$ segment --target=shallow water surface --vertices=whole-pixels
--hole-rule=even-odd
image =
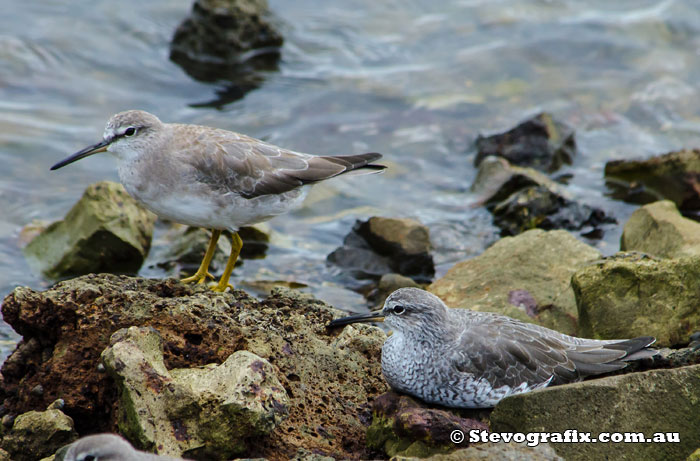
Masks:
[[[468,189],[475,174],[471,145],[478,133],[488,134],[509,128],[526,117],[546,109],[575,128],[581,153],[573,165],[560,172],[574,174],[568,187],[577,198],[610,212],[623,224],[635,207],[608,199],[601,172],[607,159],[653,155],[677,148],[699,146],[700,132],[698,96],[700,36],[700,8],[687,1],[518,0],[296,1],[269,0],[285,41],[278,71],[266,73],[264,84],[241,99],[213,107],[206,105],[226,92],[225,83],[198,83],[168,59],[169,43],[175,28],[191,9],[190,0],[69,2],[4,0],[0,29],[0,231],[0,296],[23,284],[41,290],[51,283],[30,272],[21,253],[21,228],[33,220],[54,220],[63,216],[89,183],[104,179],[117,180],[114,159],[97,155],[54,173],[47,168],[65,156],[99,140],[106,120],[115,112],[133,108],[149,110],[165,121],[205,124],[238,131],[288,148],[316,154],[383,152],[389,169],[385,175],[341,178],[314,187],[304,208],[270,222],[273,242],[265,259],[247,261],[234,272],[233,284],[248,280],[291,280],[307,284],[311,292],[343,309],[363,310],[363,297],[344,288],[336,273],[325,265],[325,256],[338,246],[355,221],[373,215],[414,217],[431,226],[439,277],[455,262],[478,254],[498,237],[487,211],[475,207]],[[612,228],[601,241],[588,241],[608,254],[617,250],[621,228]],[[0,330],[0,360],[9,353],[17,336],[5,325]],[[168,275],[148,261],[141,274],[156,277]],[[166,229],[161,226],[156,236],[156,246]]]

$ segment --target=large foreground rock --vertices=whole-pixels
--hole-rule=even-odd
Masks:
[[[650,460],[654,459],[683,460],[700,445],[700,364],[669,370],[655,370],[609,377],[567,385],[550,387],[542,390],[506,398],[497,405],[491,415],[491,429],[496,432],[563,432],[570,430],[589,433],[596,438],[603,432],[613,433],[630,432],[635,434],[642,433],[645,438],[651,438],[660,433],[665,437],[672,433],[679,433],[680,442],[674,443],[645,442],[641,443],[551,443],[557,453],[568,461],[602,459]]]
[[[578,305],[580,336],[604,339],[629,338],[649,335],[657,338],[656,346],[674,346],[687,344],[692,333],[700,329],[700,257],[686,257],[672,260],[666,259],[655,259],[636,253],[619,253],[614,256],[597,262],[579,270],[571,280]]]
[[[571,276],[585,265],[601,257],[597,250],[579,241],[566,231],[552,231],[532,230],[515,237],[503,238],[479,256],[457,264],[427,289],[443,299],[448,306],[503,314],[517,319],[542,325],[569,334],[577,334],[577,311],[575,297],[570,285]]]
[[[163,360],[163,341],[159,333],[150,327],[131,327],[112,334],[110,346],[102,353],[104,364],[118,385],[120,394],[118,423],[120,431],[143,448],[162,454],[208,460],[225,460],[248,451],[248,439],[268,435],[288,414],[288,398],[277,376],[277,370],[267,361],[247,351],[236,351],[221,364],[204,367],[167,370]]]
[[[146,210],[127,193],[121,184],[107,181],[91,184],[63,220],[52,224],[30,242],[24,250],[25,257],[33,270],[53,279],[96,272],[133,273],[138,271],[149,251],[156,216]]]
[[[167,370],[223,363],[236,351],[248,351],[266,360],[277,368],[279,379],[289,399],[289,417],[267,436],[259,437],[246,456],[260,456],[287,460],[301,447],[340,458],[361,457],[365,450],[365,427],[362,422],[370,419],[369,401],[386,390],[379,365],[380,349],[386,335],[377,327],[348,328],[336,336],[329,336],[324,326],[334,317],[343,314],[318,301],[304,298],[291,292],[275,294],[260,302],[237,290],[232,293],[218,294],[200,286],[183,285],[174,280],[154,280],[108,275],[90,275],[63,282],[43,292],[19,287],[4,299],[2,310],[4,319],[24,337],[18,348],[2,367],[3,381],[0,388],[5,412],[19,414],[32,409],[42,409],[59,396],[65,400],[64,412],[72,418],[80,435],[98,432],[116,432],[118,420],[118,388],[113,378],[101,370],[100,355],[109,344],[109,337],[119,329],[134,326],[154,327],[163,338],[163,359]],[[41,384],[42,394],[31,391]]]
[[[645,187],[648,193],[660,199],[668,199],[674,202],[682,212],[695,212],[700,211],[700,150],[694,149],[688,149],[669,153],[643,160],[620,160],[608,162],[605,167],[605,178],[622,181],[635,188],[641,186]]]
[[[624,226],[620,249],[624,251],[638,251],[659,257],[671,258],[683,256],[700,256],[700,223],[683,217],[673,202],[668,200],[664,200],[645,205],[635,211]]]

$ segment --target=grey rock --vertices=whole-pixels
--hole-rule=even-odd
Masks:
[[[437,454],[424,458],[397,456],[391,458],[391,461],[485,461],[493,460],[496,461],[562,461],[565,459],[556,454],[551,445],[547,443],[541,443],[534,447],[529,446],[525,443],[506,442],[498,442],[496,443],[488,442],[481,444],[475,445],[446,454]]]
[[[658,370],[614,376],[561,386],[552,387],[530,393],[509,397],[501,401],[491,414],[491,429],[495,432],[558,432],[563,434],[567,430],[575,429],[580,432],[590,432],[593,438],[604,432],[614,433],[621,432],[642,433],[645,438],[653,438],[656,433],[680,433],[679,443],[555,443],[551,445],[557,453],[568,461],[599,459],[686,459],[700,444],[700,364],[668,370]]]

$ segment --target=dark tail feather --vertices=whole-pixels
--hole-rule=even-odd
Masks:
[[[377,153],[367,153],[365,154],[343,156],[320,156],[312,158],[309,162],[309,167],[305,170],[296,171],[293,173],[295,178],[302,181],[305,184],[309,184],[347,173],[354,172],[358,172],[355,174],[367,174],[380,172],[387,166],[370,163],[379,159],[383,156]]]
[[[627,366],[627,362],[647,358],[656,355],[658,351],[646,348],[655,342],[655,338],[651,337],[640,337],[631,339],[608,343],[599,349],[571,351],[567,355],[574,363],[578,372],[583,377],[605,373],[619,370]]]

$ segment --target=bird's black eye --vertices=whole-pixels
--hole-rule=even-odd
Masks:
[[[132,127],[130,127],[125,130],[124,135],[127,137],[133,136],[136,132],[136,128]],[[88,461],[90,460],[85,460]]]
[[[395,305],[392,310],[394,314],[401,314],[405,312],[405,310],[404,306],[400,305]]]
[[[83,459],[83,461],[97,461],[97,457],[93,455],[86,455]]]

